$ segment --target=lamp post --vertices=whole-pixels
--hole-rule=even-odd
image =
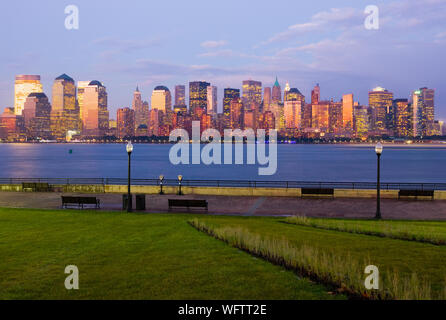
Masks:
[[[164,176],[162,175],[159,176],[160,190],[159,194],[162,195],[164,194],[163,189],[163,184]]]
[[[183,179],[182,175],[178,175],[179,188],[178,195],[183,195],[182,190],[181,192],[182,179]]]
[[[130,140],[128,143],[126,147],[126,149],[128,156],[128,186],[127,205],[127,212],[131,212],[132,210],[131,188],[131,154],[133,150],[133,146]]]
[[[377,157],[377,208],[376,212],[375,219],[381,219],[381,215],[380,196],[380,158],[383,151],[383,146],[379,141],[375,148],[375,150]]]

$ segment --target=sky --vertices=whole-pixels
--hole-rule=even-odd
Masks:
[[[110,0],[60,0],[20,1],[4,1],[0,6],[0,33],[2,45],[0,52],[0,108],[13,107],[14,77],[18,74],[41,74],[45,93],[50,97],[53,79],[65,72],[75,80],[100,80],[107,88],[111,118],[115,117],[116,108],[131,106],[133,92],[138,84],[144,100],[149,101],[153,88],[158,85],[168,86],[174,95],[174,85],[203,80],[218,87],[219,111],[225,87],[241,88],[242,80],[261,80],[264,86],[272,86],[277,76],[283,89],[287,80],[291,87],[296,87],[310,100],[311,89],[316,83],[320,84],[322,98],[340,100],[343,94],[352,93],[361,104],[367,105],[368,90],[380,86],[394,92],[395,98],[408,98],[413,90],[423,87],[435,88],[436,119],[446,120],[446,0],[339,0],[277,0],[273,1],[255,0],[174,0],[157,1],[135,0],[120,1]],[[369,4],[379,7],[379,30],[367,30],[363,24],[367,16],[364,11]],[[65,29],[66,5],[76,5],[79,9],[79,30]]]

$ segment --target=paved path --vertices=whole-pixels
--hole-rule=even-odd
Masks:
[[[274,197],[252,197],[187,195],[183,196],[171,195],[146,195],[147,212],[163,213],[168,211],[167,199],[172,198],[195,199],[204,199],[208,201],[210,214],[246,215],[261,216],[274,216],[303,215],[317,217],[373,218],[376,210],[376,201],[372,199],[351,198],[347,199],[309,199]],[[413,219],[446,220],[446,201],[415,201],[382,199],[382,214],[384,218],[399,219]],[[56,209],[61,207],[60,193],[42,193],[0,192],[0,207],[41,208]],[[102,210],[121,210],[121,194],[102,194],[93,195],[101,200]],[[197,209],[191,212],[201,212]]]

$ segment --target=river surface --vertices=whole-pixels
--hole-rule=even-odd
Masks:
[[[132,178],[157,178],[161,173],[167,178],[176,178],[179,173],[186,179],[228,180],[297,181],[356,182],[376,180],[376,155],[372,146],[356,145],[278,145],[277,160],[277,172],[273,175],[259,175],[258,169],[260,165],[206,165],[202,164],[174,165],[169,161],[169,151],[172,145],[166,144],[135,144],[132,156]],[[0,177],[32,178],[127,178],[127,155],[124,144],[0,144]],[[384,146],[381,165],[383,182],[446,182],[446,147],[412,146]]]

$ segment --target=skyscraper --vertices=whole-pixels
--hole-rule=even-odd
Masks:
[[[231,124],[229,123],[229,119],[231,110],[231,105],[230,107],[231,102],[235,99],[239,99],[240,97],[240,89],[226,88],[224,90],[223,109],[223,113],[225,117],[228,120],[226,124],[227,125]]]
[[[194,117],[197,113],[198,107],[203,113],[207,113],[207,87],[210,86],[210,83],[201,81],[189,82],[189,108],[190,112]]]
[[[271,103],[272,102],[271,97],[271,87],[266,87],[264,88],[263,103],[263,111],[268,111]]]
[[[288,98],[288,95],[287,97],[289,90],[290,92],[290,86],[288,82],[287,81],[284,91],[284,97],[283,95],[284,102],[286,102]]]
[[[78,81],[77,86],[77,101],[79,108],[79,116],[82,124],[83,118],[82,120],[83,115],[84,97],[85,88],[88,86],[91,81],[91,80],[87,81]]]
[[[26,100],[30,93],[34,93],[43,92],[43,87],[40,81],[40,75],[17,75],[15,78],[15,84],[14,91],[15,89],[14,100],[14,109],[15,115],[22,115],[23,107],[24,109],[24,104]]]
[[[102,83],[96,80],[92,80],[87,86],[83,88],[82,99],[83,99],[82,116],[82,134],[85,136],[103,136],[108,129],[109,115],[107,108],[108,105],[106,87],[102,85]]]
[[[316,84],[316,85],[312,91],[311,94],[311,104],[318,104],[320,100],[320,88],[319,84]]]
[[[242,100],[244,105],[250,105],[254,104],[258,107],[256,108],[258,109],[262,101],[262,83],[259,81],[249,80],[245,80],[242,84],[242,90],[243,88],[242,96]]]
[[[185,94],[185,86],[183,85],[176,85],[175,88],[175,107],[181,107],[186,105]]]
[[[354,109],[354,129],[356,138],[362,139],[366,139],[368,133],[369,125],[369,115],[367,107],[363,106],[355,106]]]
[[[212,116],[210,117],[215,117],[217,114],[217,87],[215,86],[208,86],[207,89],[207,106],[208,114]]]
[[[341,131],[342,131],[343,125],[343,103],[341,102],[336,102],[330,101],[329,110],[329,132],[332,133],[337,133]]]
[[[353,94],[344,94],[342,100],[342,124],[345,129],[353,129],[353,124],[354,126],[353,119],[353,115],[354,99]]]
[[[151,109],[156,109],[163,112],[164,113],[168,113],[166,112],[171,111],[171,94],[169,90],[166,86],[158,86],[153,90],[151,100]]]
[[[395,99],[393,102],[393,108],[395,111],[394,115],[395,117],[395,135],[399,137],[408,137],[412,135],[411,116],[408,99]]]
[[[27,136],[33,138],[50,139],[52,135],[51,133],[50,120],[51,110],[51,106],[46,95],[42,92],[28,94],[29,95],[24,103],[24,107],[22,111],[24,118],[25,122],[25,126],[27,130]]]
[[[53,84],[52,92],[51,126],[54,137],[59,140],[65,140],[69,131],[73,132],[80,133],[80,122],[79,107],[76,100],[76,88],[74,80],[66,74],[63,74],[56,78]]]
[[[387,116],[393,103],[393,93],[381,87],[377,87],[369,92],[369,106],[372,112],[372,129],[378,133],[381,133],[389,129],[387,125]]]
[[[135,134],[135,115],[136,113],[134,109],[126,108],[121,108],[117,110],[117,134],[119,138],[129,137],[133,137]]]
[[[276,76],[276,80],[274,85],[272,89],[272,103],[281,103],[282,101],[281,93],[281,89],[280,85],[278,81],[278,79]]]
[[[284,110],[285,124],[286,128],[291,129],[300,129],[302,124],[302,107],[303,105],[301,100],[295,100],[291,101],[285,101],[284,104]]]
[[[132,106],[133,111],[134,109],[134,115],[135,121],[134,126],[136,131],[141,125],[144,126],[148,127],[149,113],[149,109],[148,104],[147,104],[142,101],[141,93],[139,90],[138,85],[133,95]]]
[[[233,129],[243,129],[243,106],[242,102],[240,98],[235,98],[231,101],[230,106],[230,128]]]
[[[412,132],[414,136],[429,136],[433,134],[434,128],[434,90],[425,87],[420,89],[413,92],[412,97],[411,106],[412,104],[412,120],[413,132]]]
[[[329,117],[330,102],[328,101],[318,101],[318,103],[316,104],[312,104],[312,113],[311,117],[312,121],[312,128],[321,130],[322,131],[328,131],[330,124],[330,115]]]

